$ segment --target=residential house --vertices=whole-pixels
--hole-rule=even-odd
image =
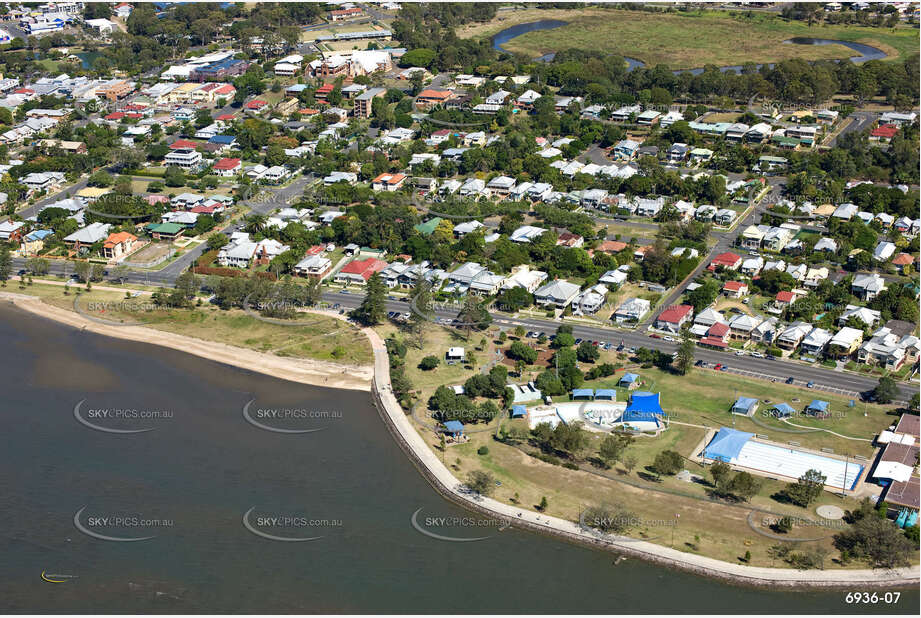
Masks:
[[[580,291],[580,286],[564,280],[556,280],[546,284],[539,288],[534,292],[535,301],[538,305],[547,306],[553,306],[561,309],[567,307],[576,297]]]
[[[722,293],[729,298],[742,298],[748,295],[749,289],[748,284],[738,281],[727,281],[723,286]]]
[[[863,339],[863,331],[861,330],[848,327],[843,327],[836,333],[828,343],[828,355],[835,358],[846,358],[851,356],[857,349]]]
[[[637,298],[629,298],[622,303],[613,313],[612,318],[618,323],[637,322],[652,309],[648,300]]]
[[[116,232],[108,235],[103,245],[102,253],[104,257],[110,260],[116,260],[132,252],[138,239],[136,236],[127,232]]]
[[[372,180],[372,190],[380,192],[394,192],[400,190],[403,186],[407,178],[405,175],[397,173],[382,173]]]
[[[857,274],[852,283],[851,292],[860,299],[866,301],[872,300],[887,287],[885,285],[885,280],[876,273],[869,274]]]
[[[802,354],[814,357],[821,357],[826,347],[833,337],[832,333],[822,328],[814,328],[802,341],[800,345],[800,350]]]
[[[813,329],[811,324],[801,321],[796,321],[788,326],[781,332],[776,341],[777,346],[784,350],[793,351],[800,345],[803,340]]]
[[[365,285],[373,273],[382,271],[387,265],[385,261],[370,257],[363,260],[353,260],[339,271],[334,278],[334,282],[352,285]]]
[[[693,312],[693,307],[690,305],[675,305],[669,307],[660,313],[655,322],[655,328],[672,332],[677,333],[685,323],[691,319]]]
[[[594,315],[602,306],[605,302],[608,290],[605,285],[599,283],[579,293],[572,302],[574,311],[575,312],[588,315]]]

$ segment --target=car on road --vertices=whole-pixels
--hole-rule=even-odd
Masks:
[[[669,342],[675,342],[676,340],[676,339],[670,336],[667,336],[663,337],[663,340]]]
[[[634,347],[630,347],[628,351],[629,354],[635,354],[636,350],[636,348]]]
[[[758,255],[759,257],[759,252],[753,250],[748,252],[748,255],[757,257]]]
[[[807,388],[813,388],[815,385],[816,384],[812,381],[809,381],[806,385]]]
[[[662,339],[662,336],[654,333],[648,336],[650,336],[650,338],[658,339]]]
[[[792,384],[794,383],[794,379],[791,375],[791,377],[788,377],[785,382],[787,384]]]
[[[743,350],[740,350],[735,353],[736,356],[745,356],[746,354],[747,353]]]
[[[348,294],[351,292],[347,291],[349,290],[343,289],[338,292],[341,294]]]
[[[755,352],[751,352],[750,355],[755,358],[764,358],[765,355],[763,353],[754,351]]]
[[[341,304],[339,303],[335,303],[332,307],[332,309],[339,309],[341,306]]]
[[[583,341],[583,339],[581,338],[576,338],[574,341],[575,344],[577,345],[582,343]]]

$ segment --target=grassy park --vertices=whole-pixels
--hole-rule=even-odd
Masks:
[[[75,294],[79,289],[81,293],[77,302],[80,313],[112,322],[140,323],[149,328],[244,348],[278,356],[321,360],[354,365],[369,365],[372,361],[371,350],[366,338],[353,326],[337,319],[313,314],[304,314],[293,322],[303,321],[303,325],[278,325],[259,320],[238,309],[224,310],[207,304],[191,309],[175,309],[153,308],[148,295],[127,299],[125,292],[93,289],[88,292],[82,286],[70,286],[69,294],[64,295],[64,286],[36,283],[21,290],[9,285],[8,291],[38,296],[52,306],[74,311]]]
[[[811,37],[864,43],[882,49],[893,59],[918,52],[917,32],[909,27],[891,29],[854,26],[809,25],[803,22],[784,20],[774,15],[756,14],[747,19],[740,13],[704,10],[686,12],[658,13],[612,9],[580,9],[576,11],[563,9],[514,11],[483,24],[470,25],[457,30],[460,38],[487,37],[513,25],[546,19],[566,20],[567,26],[524,34],[506,43],[503,48],[533,57],[551,52],[572,48],[616,54],[641,60],[649,66],[665,64],[674,69],[690,69],[712,64],[719,66],[780,61],[795,58],[813,60],[846,58],[855,55],[853,51],[841,45],[812,46],[784,44],[783,41],[796,37]]]
[[[752,566],[772,566],[769,549],[778,541],[756,531],[773,535],[765,521],[785,514],[816,521],[815,507],[826,504],[852,510],[858,502],[826,491],[806,509],[773,498],[787,483],[759,477],[761,488],[748,502],[714,498],[708,468],[686,458],[682,464],[696,479],[690,482],[652,472],[652,462],[662,450],[673,450],[689,459],[702,446],[709,430],[725,426],[756,433],[782,444],[794,440],[807,449],[831,448],[835,453],[873,457],[872,438],[893,420],[884,406],[858,404],[852,409],[846,397],[709,370],[695,369],[686,377],[653,367],[643,368],[615,350],[604,351],[598,362],[608,362],[641,374],[642,389],[661,393],[661,403],[673,422],[660,436],[638,436],[626,451],[636,463],[627,467],[622,460],[607,468],[593,460],[605,434],[592,432],[583,451],[575,459],[547,458],[529,438],[526,420],[509,418],[506,410],[490,423],[467,424],[469,442],[442,449],[426,402],[438,386],[463,384],[469,377],[487,370],[516,337],[500,342],[495,326],[485,333],[473,332],[468,342],[460,331],[430,325],[423,349],[408,344],[404,370],[414,389],[416,405],[412,417],[418,432],[461,480],[476,469],[489,472],[499,483],[491,495],[506,503],[533,510],[546,496],[546,513],[576,521],[586,505],[615,504],[626,506],[643,523],[631,529],[628,535],[734,563],[750,550]],[[835,431],[804,431],[786,424],[767,414],[768,402],[788,402],[799,411],[814,398],[828,400],[832,416],[824,420],[798,416],[792,421],[805,427]],[[833,524],[795,528],[785,538],[791,540],[824,537],[820,540],[794,544],[800,549],[835,555],[830,536],[840,530]],[[729,407],[736,395],[756,397],[762,402],[753,419],[729,414]],[[477,362],[444,365],[444,354],[449,346],[464,346]],[[585,388],[616,388],[618,375],[585,382]],[[519,379],[510,367],[510,381],[532,380],[545,367],[532,365]],[[443,360],[434,370],[423,371],[418,364],[428,354]],[[381,326],[382,334],[404,336],[396,325]],[[617,387],[617,401],[625,401],[630,393]],[[670,523],[676,512],[681,515],[677,528]],[[530,338],[524,342],[545,349]],[[584,372],[592,365],[579,363]],[[514,438],[496,440],[497,434]],[[564,395],[553,400],[567,401]]]

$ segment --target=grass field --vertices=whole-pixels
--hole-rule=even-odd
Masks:
[[[556,19],[568,22],[566,26],[525,34],[506,43],[503,48],[533,57],[569,48],[602,51],[639,59],[648,65],[665,64],[674,69],[698,68],[710,64],[721,66],[741,64],[747,62],[773,62],[793,58],[809,60],[847,58],[855,53],[841,45],[813,46],[781,44],[792,37],[837,39],[868,44],[880,48],[893,58],[919,52],[917,31],[908,27],[894,29],[846,26],[809,25],[803,22],[789,22],[774,16],[759,14],[748,20],[722,11],[699,11],[684,13],[653,13],[612,9],[550,10],[530,9],[511,13],[484,24],[478,24],[458,29],[460,38],[487,37],[512,25],[545,19]]]
[[[333,318],[311,315],[297,318],[304,326],[277,325],[255,319],[241,310],[223,310],[207,305],[193,309],[153,309],[148,296],[126,300],[124,293],[95,289],[89,292],[83,291],[78,302],[83,314],[111,321],[140,322],[150,328],[286,357],[316,359],[354,365],[366,365],[371,363],[371,350],[366,338],[351,325]],[[51,305],[74,311],[74,292],[84,286],[72,286],[71,294],[64,296],[62,286],[36,284],[26,287],[23,293],[38,296]],[[12,286],[8,286],[9,291],[20,291]]]

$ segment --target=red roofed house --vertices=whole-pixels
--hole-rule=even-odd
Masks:
[[[223,177],[231,177],[239,174],[242,170],[242,163],[240,158],[222,158],[214,164],[213,169],[214,173]]]
[[[224,123],[233,122],[235,118],[234,114],[227,113],[229,114],[222,114],[217,117],[216,120]]]
[[[708,269],[713,270],[720,266],[727,269],[736,270],[742,265],[742,257],[731,252],[726,252],[716,256],[712,261]]]
[[[319,101],[326,102],[327,97],[331,93],[335,86],[331,83],[327,83],[317,88],[315,92],[315,98]]]
[[[202,214],[213,215],[224,210],[223,206],[216,204],[208,205],[200,204],[190,209],[189,213],[190,212],[198,214]]]
[[[382,173],[372,180],[372,189],[375,191],[386,191],[391,192],[399,190],[403,185],[406,179],[405,175],[398,173]]]
[[[913,264],[915,260],[912,255],[903,252],[898,254],[895,258],[893,258],[891,263],[895,266],[901,271],[903,271],[905,267]]]
[[[180,150],[193,149],[197,148],[200,144],[196,142],[189,140],[178,139],[169,145],[170,150]]]
[[[775,306],[782,309],[790,305],[796,301],[796,294],[790,291],[781,291],[776,294],[775,299]]]
[[[116,259],[131,252],[134,246],[137,241],[137,237],[127,232],[120,232],[116,233],[111,233],[104,242],[103,249],[103,256],[108,259]]]
[[[363,10],[359,7],[350,7],[352,8],[334,10],[330,12],[330,19],[334,22],[344,20],[349,18],[361,16]]]
[[[557,246],[564,246],[570,248],[577,248],[582,247],[584,243],[584,239],[582,236],[569,232],[560,233],[556,243]]]
[[[145,199],[149,205],[154,205],[160,203],[169,203],[169,197],[164,195],[148,195]]]
[[[899,127],[893,124],[884,124],[871,131],[870,138],[871,141],[888,142],[897,134]]]
[[[448,90],[425,89],[417,95],[415,104],[417,108],[424,109],[435,105],[442,104],[447,100],[453,96],[452,92]]]
[[[747,283],[736,281],[727,281],[722,288],[722,293],[728,297],[733,298],[740,298],[747,295],[749,289]]]
[[[606,240],[599,244],[595,250],[610,254],[618,253],[626,249],[627,245],[625,242]]]
[[[677,333],[686,322],[690,319],[694,308],[690,305],[676,305],[669,307],[660,313],[655,322],[655,328]]]
[[[359,285],[365,285],[373,273],[379,272],[387,266],[387,262],[370,257],[363,260],[354,260],[341,269],[336,275],[334,281],[341,283]]]
[[[106,120],[119,120],[125,117],[126,114],[123,112],[114,112],[104,116],[105,121]]]
[[[728,347],[728,340],[730,332],[730,328],[727,323],[716,322],[708,329],[705,336],[699,342],[701,345],[723,349]]]
[[[255,99],[244,104],[244,108],[248,111],[254,113],[260,113],[266,109],[268,105],[266,101],[259,99]]]
[[[323,253],[326,249],[326,245],[318,244],[319,245],[314,245],[309,248],[306,252],[305,256],[310,256],[317,255]]]

